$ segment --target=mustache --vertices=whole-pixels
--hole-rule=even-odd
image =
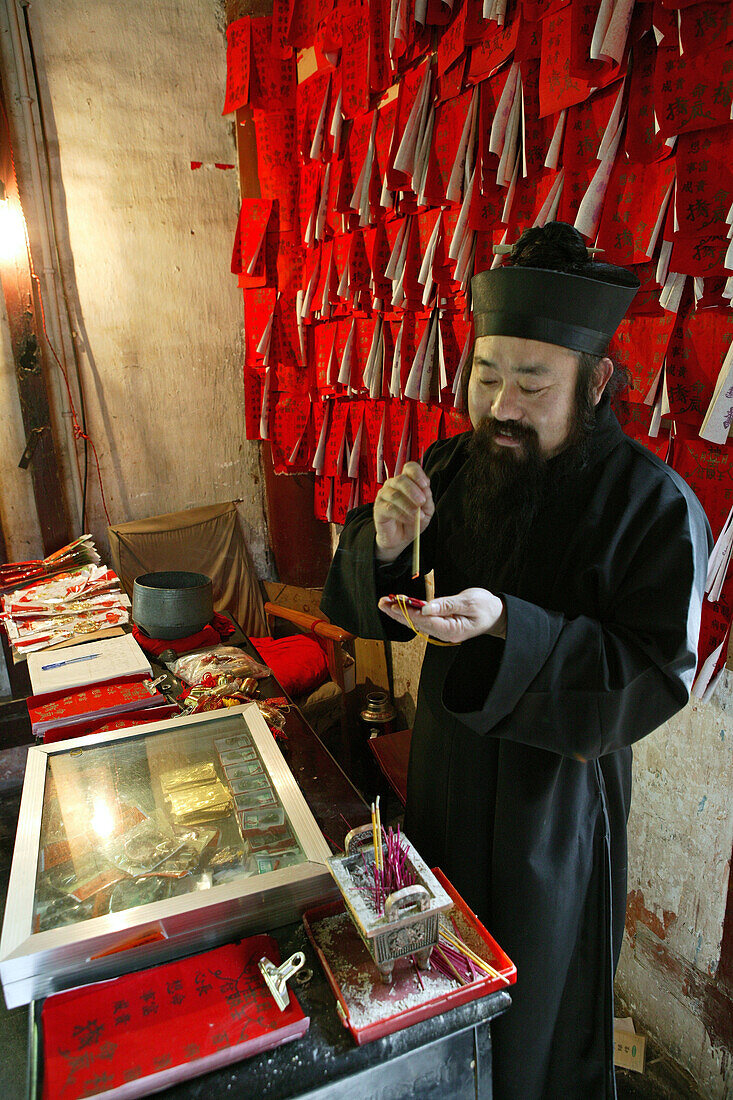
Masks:
[[[480,421],[473,433],[473,443],[475,447],[482,447],[493,441],[500,434],[524,443],[532,443],[537,440],[537,433],[534,428],[521,422],[508,420],[500,422],[492,417],[486,417]]]

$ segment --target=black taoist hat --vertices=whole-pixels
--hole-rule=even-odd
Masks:
[[[574,228],[560,223],[549,223],[543,230],[564,230],[562,243],[567,245],[570,230],[573,255],[559,258],[559,270],[554,267],[553,249],[521,247],[530,234],[536,234],[532,241],[542,243],[542,230],[533,229],[526,232],[512,249],[508,265],[479,273],[471,281],[475,336],[506,335],[541,341],[596,355],[604,355],[610,341],[639,287],[639,279],[625,268],[592,261],[580,236]]]

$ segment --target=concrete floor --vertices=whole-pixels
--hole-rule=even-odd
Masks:
[[[617,1069],[618,1100],[700,1100],[699,1094],[691,1090],[676,1069],[648,1043],[646,1068],[644,1075]],[[5,889],[12,857],[25,763],[26,748],[16,748],[0,751],[0,914],[5,910]],[[25,1093],[28,1010],[24,1007],[8,1011],[0,997],[0,1061],[4,1094],[12,1100],[19,1100]]]

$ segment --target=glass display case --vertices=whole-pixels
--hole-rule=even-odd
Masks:
[[[326,863],[330,851],[256,704],[170,720],[148,726],[85,737],[29,750],[0,949],[0,975],[8,1009],[66,987],[107,977],[206,948],[241,934],[264,931],[297,918],[308,905],[335,894]]]

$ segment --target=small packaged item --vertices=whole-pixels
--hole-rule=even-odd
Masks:
[[[231,646],[218,645],[190,653],[165,664],[170,672],[179,679],[192,686],[198,684],[207,673],[215,678],[224,675],[230,679],[249,677],[260,679],[271,675],[270,669],[251,658],[241,649]]]
[[[123,880],[114,887],[109,902],[109,913],[121,912],[139,906],[166,899],[170,896],[171,886],[171,880],[164,877],[154,876]]]
[[[105,858],[126,874],[135,877],[148,874],[182,847],[182,844],[170,830],[162,830],[152,818],[145,819],[111,840],[104,849]]]
[[[252,738],[250,734],[243,734],[233,736],[218,738],[214,740],[214,746],[220,754],[228,750],[248,748],[252,746]]]
[[[285,812],[283,807],[273,806],[271,807],[261,807],[240,813],[240,821],[243,832],[265,829],[285,824]]]
[[[230,780],[230,786],[232,791],[235,795],[257,790],[269,789],[270,785],[266,776],[263,774],[259,775],[253,775]],[[232,769],[234,772],[238,769]]]
[[[254,774],[262,770],[255,753],[254,758],[244,759],[242,753],[245,752],[249,753],[255,750],[226,751],[220,755],[220,760],[223,767],[227,768],[231,766],[240,766],[246,769],[246,774]]]

